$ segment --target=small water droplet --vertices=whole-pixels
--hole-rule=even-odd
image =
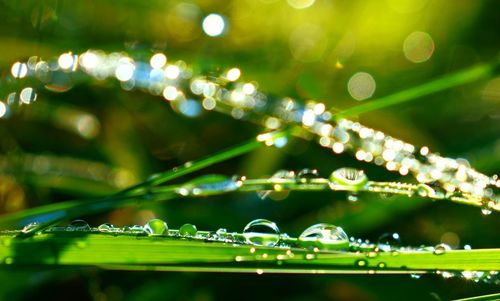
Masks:
[[[367,254],[367,257],[372,258],[374,258],[378,256],[378,251],[377,253],[374,249],[373,251],[369,251]]]
[[[179,232],[180,235],[186,237],[193,237],[195,236],[197,232],[197,228],[196,226],[192,224],[186,223],[180,227]]]
[[[87,222],[83,220],[74,220],[66,227],[66,231],[90,231],[91,228]]]
[[[486,207],[484,207],[481,209],[481,213],[484,215],[489,215],[493,212],[492,211],[489,207],[484,206]]]
[[[123,232],[125,232],[131,234],[142,234],[146,233],[146,231],[145,227],[138,225],[134,225],[132,226],[127,226],[123,227]],[[168,228],[167,229],[168,231]]]
[[[377,267],[380,268],[385,268],[386,267],[386,263],[382,262],[378,263]]]
[[[115,228],[111,223],[104,223],[98,226],[98,230],[101,232],[112,232],[116,229]]]
[[[434,252],[432,252],[436,255],[442,255],[446,253],[446,252],[451,250],[451,247],[446,244],[440,243],[442,244],[439,244],[434,247]]]
[[[305,257],[305,259],[310,260],[314,259],[315,258],[315,254],[313,254],[309,253],[311,254],[306,254]]]
[[[247,224],[243,230],[243,234],[247,242],[256,245],[271,247],[277,245],[280,239],[280,233],[279,229],[275,223],[271,221],[264,219],[256,219]]]
[[[353,203],[358,201],[359,199],[358,194],[353,192],[349,192],[348,194],[347,192],[347,199],[349,202],[353,202]]]
[[[11,257],[9,256],[4,258],[4,263],[8,265],[12,264],[14,263],[14,259]]]
[[[412,279],[420,279],[421,277],[421,275],[419,274],[412,274],[410,275]]]
[[[388,252],[396,248],[397,248],[401,245],[401,241],[400,236],[398,233],[383,233],[379,238],[377,244],[378,249],[385,252]]]
[[[282,179],[286,180],[295,179],[296,177],[295,173],[294,171],[284,170],[280,170],[271,176],[270,180]],[[258,191],[257,193],[259,197],[259,198],[264,199],[268,197],[273,191],[271,190],[264,190],[262,191]],[[278,184],[273,187],[277,191],[282,190],[282,185]]]
[[[160,219],[152,219],[146,223],[144,227],[144,230],[150,235],[163,235],[167,233],[168,227],[167,223]]]
[[[317,170],[315,169],[310,169],[306,168],[301,170],[297,173],[297,182],[302,183],[310,183],[311,181],[312,180],[319,177],[319,174]]]
[[[368,263],[366,260],[362,259],[361,260],[357,260],[355,263],[355,266],[360,267],[366,267]]]
[[[351,189],[355,190],[359,190],[363,188],[368,182],[368,178],[363,170],[359,170],[354,168],[345,167],[335,170],[330,176],[330,185],[332,186],[337,185],[349,187]]]
[[[33,222],[31,223],[30,223],[24,227],[21,231],[21,232],[26,233],[28,233],[32,231],[37,228],[40,224],[37,222]]]
[[[323,223],[319,223],[321,224],[316,224],[308,228],[299,236],[298,243],[301,247],[308,248],[333,249],[345,249],[349,247],[349,239],[347,235],[343,229],[334,225]]]

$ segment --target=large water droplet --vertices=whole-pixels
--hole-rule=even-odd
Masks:
[[[306,229],[299,237],[298,241],[299,245],[305,248],[336,249],[344,249],[349,247],[349,239],[347,235],[343,229],[334,225],[323,223],[319,223],[321,224],[316,224]]]
[[[192,224],[186,223],[179,228],[179,233],[181,236],[188,237],[193,237],[196,235],[197,231],[197,230],[196,226]]]
[[[208,195],[216,193],[232,191],[237,190],[238,186],[234,178],[232,178],[222,175],[216,175],[208,175],[202,176],[191,181],[181,188],[185,190],[179,190],[178,193],[183,194],[189,194],[191,193],[195,195]]]
[[[379,238],[377,244],[378,249],[385,252],[389,252],[397,248],[401,245],[401,241],[400,236],[398,233],[383,233]]]
[[[297,175],[297,182],[302,183],[309,183],[312,182],[310,181],[319,177],[319,174],[317,170],[315,169],[310,169],[307,168],[300,170]]]
[[[442,255],[446,253],[446,252],[451,250],[451,247],[449,245],[441,243],[442,244],[439,244],[434,247],[434,252],[432,252],[436,255]]]
[[[167,223],[160,219],[151,219],[145,224],[144,229],[148,234],[153,235],[162,235],[167,233],[168,227]]]
[[[256,219],[247,224],[243,230],[243,234],[247,242],[256,245],[271,247],[277,245],[280,239],[280,233],[279,229],[275,223],[271,221],[264,219]]]
[[[336,185],[345,186],[353,190],[359,190],[363,188],[368,182],[368,178],[364,172],[364,171],[353,168],[344,167],[336,170],[330,175],[330,185]]]
[[[90,231],[91,228],[87,222],[83,220],[74,220],[66,227],[66,231]]]

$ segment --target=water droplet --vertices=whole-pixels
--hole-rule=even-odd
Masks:
[[[301,247],[308,248],[333,249],[345,249],[349,247],[349,239],[347,235],[343,229],[334,225],[323,223],[319,223],[321,224],[316,224],[308,228],[299,236],[298,243]]]
[[[378,256],[378,252],[374,250],[373,251],[369,251],[366,255],[368,256],[366,257],[373,258],[374,258]]]
[[[359,190],[363,188],[368,182],[368,178],[365,174],[364,171],[353,168],[348,168],[344,167],[336,170],[330,175],[330,185],[332,186],[336,185],[345,186],[351,189],[355,190]]]
[[[412,274],[410,275],[412,279],[420,279],[421,277],[421,275],[419,274]]]
[[[37,228],[40,224],[37,222],[34,222],[30,223],[24,227],[21,231],[23,233],[28,233],[32,231]]]
[[[347,200],[350,202],[356,202],[360,199],[359,198],[357,193],[349,192],[351,193],[347,193]]]
[[[115,228],[111,223],[104,223],[98,226],[98,230],[101,232],[112,232],[116,229]]]
[[[382,262],[378,263],[377,267],[380,268],[385,268],[386,267],[386,263]]]
[[[280,170],[273,174],[270,179],[271,181],[275,180],[280,179],[288,180],[297,178],[294,171],[284,170]],[[271,190],[264,190],[262,191],[258,191],[257,193],[259,197],[259,198],[264,199],[268,197],[273,191]],[[274,187],[276,191],[281,190],[282,190],[282,185],[277,184]]]
[[[14,260],[12,257],[9,256],[4,258],[4,263],[8,265],[13,264]]]
[[[264,219],[256,219],[247,224],[243,230],[243,234],[247,242],[256,245],[271,247],[277,245],[280,239],[280,233],[279,229],[275,223],[271,221]]]
[[[361,260],[357,260],[355,263],[355,266],[360,267],[366,267],[368,263],[366,260],[362,259]]]
[[[434,247],[434,252],[432,252],[436,255],[442,255],[446,253],[446,252],[451,250],[451,247],[446,244],[440,243],[442,244],[439,244]]]
[[[490,206],[483,206],[481,209],[481,213],[484,215],[489,215],[493,212],[492,211],[489,207]]]
[[[91,228],[87,222],[83,220],[74,220],[66,227],[66,231],[90,231]]]
[[[167,223],[160,219],[152,219],[146,223],[144,227],[144,230],[150,235],[163,235],[167,233],[168,227]]]
[[[311,260],[315,258],[315,254],[306,254],[305,257],[306,260]]]
[[[192,224],[186,223],[180,227],[179,232],[180,235],[186,237],[193,237],[195,236],[197,232],[197,228],[196,226]]]
[[[297,173],[297,182],[302,183],[310,183],[312,179],[318,178],[319,176],[319,174],[317,170],[315,169],[309,169],[305,168],[307,169],[303,169]]]
[[[138,225],[132,225],[134,226],[129,226],[123,227],[123,232],[124,232],[131,234],[143,234],[148,231],[146,231],[145,227]],[[168,231],[168,228],[167,229]]]
[[[383,233],[379,238],[377,244],[378,249],[385,252],[388,252],[400,246],[401,242],[401,241],[400,237],[398,233]]]
[[[195,195],[208,195],[216,193],[232,191],[237,190],[238,186],[234,178],[231,178],[224,175],[207,175],[199,177],[188,183],[180,189],[179,189],[178,193],[182,195],[187,195],[191,193]]]

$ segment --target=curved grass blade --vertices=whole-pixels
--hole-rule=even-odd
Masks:
[[[151,196],[150,187],[161,184],[174,179],[212,165],[249,152],[263,145],[261,140],[252,139],[240,145],[207,157],[198,161],[190,162],[166,172],[154,175],[145,181],[128,188],[108,197],[96,199],[70,201],[47,205],[25,210],[0,217],[0,228],[16,227],[18,228],[33,222],[39,222],[38,226],[31,229],[22,235],[30,235],[61,221],[74,218],[79,216],[108,211],[134,202],[145,196]],[[281,137],[288,134],[284,131],[269,134],[271,138]],[[160,199],[170,199],[174,195],[170,195],[167,191],[163,190]]]
[[[406,102],[441,91],[454,87],[462,85],[485,78],[487,78],[498,72],[499,63],[495,63],[485,64],[477,66],[451,74],[423,84],[368,102],[341,111],[333,114],[336,118],[340,118],[357,115],[371,111],[395,105]]]

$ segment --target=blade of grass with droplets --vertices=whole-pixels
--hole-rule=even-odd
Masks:
[[[482,79],[490,77],[498,72],[499,63],[492,63],[472,67],[437,79],[402,91],[349,108],[337,113],[333,114],[336,118],[342,118],[352,116],[387,107],[414,100],[421,97],[425,96],[454,87],[462,85]]]
[[[80,200],[64,202],[28,209],[0,217],[0,228],[17,227],[21,227],[32,222],[39,222],[39,226],[32,229],[24,235],[32,234],[58,222],[76,217],[114,209],[127,204],[139,198],[136,194],[129,196],[132,193],[148,193],[147,188],[153,186],[158,185],[218,163],[244,154],[262,146],[262,141],[252,139],[240,145],[207,157],[198,161],[187,163],[182,166],[163,173],[160,173],[152,176],[147,180],[108,197],[102,198],[95,200]],[[269,133],[270,138],[277,138],[288,134],[285,130],[281,132]]]
[[[45,233],[26,238],[5,234],[0,237],[0,257],[4,259],[3,264],[15,266],[57,265],[80,266],[99,266],[118,269],[136,269],[142,267],[149,270],[178,270],[231,272],[286,273],[422,273],[438,271],[488,271],[500,269],[500,249],[452,250],[438,256],[431,251],[380,252],[376,257],[371,257],[362,252],[328,251],[313,252],[299,248],[266,247],[215,242],[205,242],[186,239],[171,238],[163,236],[138,236],[114,234],[104,234],[68,232],[66,233]]]

